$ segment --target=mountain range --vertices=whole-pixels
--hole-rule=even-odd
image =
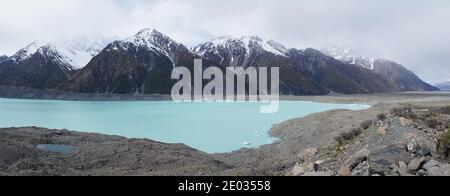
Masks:
[[[381,58],[372,58],[360,55],[349,49],[345,49],[336,47],[331,49],[325,50],[321,50],[326,54],[335,58],[336,59],[348,64],[360,66],[370,70],[375,73],[379,75],[387,81],[392,83],[397,89],[397,91],[435,91],[439,89],[423,81],[414,73],[398,63],[388,60]]]
[[[435,86],[441,90],[450,91],[450,81],[448,81],[444,82],[438,83],[433,86]]]
[[[273,40],[265,40],[255,36],[223,37],[208,41],[190,49],[166,35],[154,29],[144,29],[133,36],[123,40],[113,41],[99,37],[70,40],[48,43],[35,42],[20,50],[11,57],[0,56],[0,85],[28,87],[43,89],[56,89],[84,93],[125,94],[170,94],[172,86],[176,81],[170,79],[171,72],[174,67],[183,66],[192,70],[194,59],[199,58],[204,59],[203,67],[216,66],[224,69],[228,67],[280,67],[280,90],[283,95],[325,95],[330,93],[353,94],[361,94],[385,92],[420,91],[433,91],[438,89],[424,82],[416,75],[398,63],[382,59],[374,59],[356,55],[348,50],[289,49]]]
[[[48,43],[35,41],[17,52],[10,57],[2,56],[0,62],[0,85],[16,86],[48,89],[49,88],[55,88],[72,77],[81,69],[95,56],[111,41],[101,36],[84,37],[79,37],[68,40],[60,40]]]

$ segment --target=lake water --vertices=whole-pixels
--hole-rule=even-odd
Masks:
[[[279,111],[273,114],[260,114],[261,103],[240,102],[226,103],[190,103],[158,102],[141,102],[137,101],[121,102],[85,102],[11,99],[0,99],[0,127],[36,126],[57,129],[65,129],[123,136],[130,138],[145,138],[168,143],[183,143],[200,150],[211,153],[222,152],[228,152],[245,147],[250,148],[274,142],[275,138],[269,137],[268,132],[273,125],[289,119],[300,117],[313,113],[334,109],[349,109],[353,110],[366,109],[367,105],[345,104],[329,104],[295,101],[281,101]]]

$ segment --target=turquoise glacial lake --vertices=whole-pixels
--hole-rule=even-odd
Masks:
[[[123,136],[129,138],[145,138],[168,143],[183,143],[197,149],[210,153],[229,152],[243,148],[254,148],[266,144],[273,143],[276,139],[269,136],[268,132],[272,126],[283,121],[333,109],[347,109],[354,110],[367,109],[368,105],[346,104],[329,104],[299,101],[281,101],[278,113],[264,114],[260,113],[260,107],[263,103],[252,102],[194,103],[154,102],[127,101],[121,102],[90,102],[35,100],[0,99],[0,127],[35,126],[56,129],[67,129],[76,131],[91,132]]]

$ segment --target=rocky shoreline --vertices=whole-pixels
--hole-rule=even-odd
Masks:
[[[412,95],[394,96],[364,95],[350,98],[358,103],[366,103],[379,100],[377,104],[368,109],[359,111],[336,110],[310,115],[302,118],[289,120],[274,126],[270,134],[281,139],[278,142],[255,149],[242,149],[231,153],[215,154],[207,154],[181,144],[166,144],[150,140],[134,139],[90,133],[75,132],[64,130],[52,130],[33,127],[0,129],[0,175],[184,175],[207,176],[215,175],[236,176],[242,175],[259,176],[282,176],[286,175],[303,176],[321,176],[325,175],[342,176],[368,176],[389,175],[420,176],[449,175],[448,154],[449,144],[447,140],[448,127],[450,123],[450,99],[445,95]],[[76,149],[71,155],[41,150],[36,147],[41,144],[55,144],[72,146]],[[322,97],[317,101],[327,101],[350,100],[348,96],[337,98]],[[295,100],[309,100],[313,97],[296,97]]]
[[[22,87],[0,86],[0,98],[30,99],[49,100],[79,101],[166,101],[171,100],[170,95],[131,95],[127,94],[123,95],[117,94],[101,94],[81,93],[61,91],[48,89],[47,90]]]

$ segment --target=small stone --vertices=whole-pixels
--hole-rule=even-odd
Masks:
[[[392,168],[391,175],[395,175],[393,176],[398,175],[399,175],[399,167],[396,165],[394,164],[390,166],[391,170]]]
[[[416,153],[418,149],[418,145],[416,141],[414,140],[413,140],[407,144],[407,148],[408,152],[415,153]]]
[[[386,129],[389,127],[386,126],[382,126],[384,127],[381,127],[377,130],[378,134],[383,135],[387,134],[386,133]]]
[[[425,147],[421,147],[417,152],[416,155],[426,157],[431,157],[432,155],[431,150]]]
[[[300,153],[298,156],[300,159],[300,160],[305,161],[310,161],[319,153],[318,149],[314,148],[310,148],[308,149],[307,149]]]
[[[350,168],[347,166],[345,166],[341,168],[338,173],[338,176],[351,176],[351,172],[352,172]]]
[[[300,166],[302,165],[296,164],[292,170],[291,173],[293,176],[297,176],[302,175],[305,173],[304,168],[305,167]]]
[[[356,167],[352,170],[351,176],[370,176],[369,165],[367,161],[365,161],[361,163]]]
[[[425,176],[427,172],[424,170],[423,169],[419,170],[417,173],[416,172],[417,176]]]
[[[323,160],[319,160],[314,163],[314,167],[313,171],[319,171],[321,166],[325,161]]]
[[[300,176],[308,172],[311,172],[315,171],[315,163],[307,162],[308,163],[300,164],[297,163],[292,170],[291,173],[294,176]]]
[[[409,175],[407,165],[404,161],[400,161],[399,164],[399,172],[401,176],[409,176],[410,174]]]
[[[419,158],[412,161],[408,164],[408,168],[409,172],[415,172],[421,169],[421,168],[425,162],[426,159],[422,157],[423,158]]]
[[[404,127],[408,127],[413,125],[414,122],[410,120],[403,117],[400,117],[399,122],[400,120],[400,125]]]

